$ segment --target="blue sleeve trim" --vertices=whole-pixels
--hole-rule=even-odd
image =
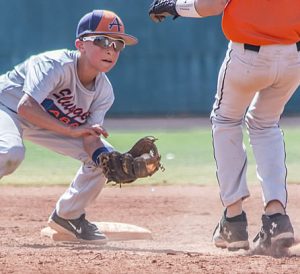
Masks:
[[[105,147],[101,147],[97,149],[93,152],[92,157],[93,162],[97,165],[99,165],[99,158],[100,154],[104,153],[105,152],[109,152],[109,150]]]

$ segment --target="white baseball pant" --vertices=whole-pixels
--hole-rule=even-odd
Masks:
[[[296,44],[261,46],[258,51],[245,49],[244,44],[229,42],[227,53],[219,73],[216,98],[211,115],[214,153],[217,169],[217,177],[220,188],[220,196],[224,206],[228,206],[239,200],[250,196],[246,181],[247,159],[246,151],[243,142],[243,124],[245,120],[257,166],[257,174],[262,186],[264,205],[273,200],[279,200],[285,208],[287,200],[286,179],[287,174],[285,148],[283,134],[279,126],[279,121],[286,104],[300,84],[300,53],[297,48]]]

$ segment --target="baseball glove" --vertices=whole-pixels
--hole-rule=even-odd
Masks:
[[[176,10],[176,4],[177,0],[154,0],[150,6],[149,11],[149,15],[151,19],[155,22],[160,22],[164,20],[167,16],[173,16],[174,21],[179,15],[177,11]]]
[[[155,144],[154,143],[157,139],[151,136],[147,136],[137,141],[129,151],[125,153],[121,153],[117,151],[101,153],[100,158],[100,166],[102,169],[104,174],[108,180],[108,183],[112,181],[120,184],[127,183],[131,183],[137,179],[140,178],[151,176],[159,169],[164,170],[164,169],[160,162],[161,157]]]

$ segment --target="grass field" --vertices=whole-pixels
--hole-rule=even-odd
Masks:
[[[118,151],[125,152],[138,138],[148,135],[153,135],[158,138],[157,145],[162,156],[162,162],[165,168],[165,172],[158,172],[152,178],[142,179],[138,183],[165,184],[217,184],[215,173],[215,164],[213,156],[211,136],[211,131],[209,127],[201,129],[194,129],[181,131],[177,130],[157,130],[147,131],[143,130],[117,131],[111,130],[108,140]],[[41,147],[25,141],[26,149],[26,157],[24,161],[15,173],[2,179],[1,184],[30,185],[68,184],[75,174],[80,163],[77,161],[52,152]],[[296,183],[300,181],[300,148],[299,144],[300,128],[290,127],[284,128],[287,154],[287,163],[289,170],[288,177],[288,181],[292,183]],[[248,177],[249,183],[257,183],[255,172],[255,165],[251,149],[248,144],[248,140],[246,135],[245,140],[248,153]]]

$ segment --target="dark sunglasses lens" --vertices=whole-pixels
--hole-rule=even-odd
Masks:
[[[114,46],[116,51],[120,51],[124,49],[125,45],[123,41],[119,40],[115,40],[114,42]]]
[[[108,48],[109,46],[109,42],[107,38],[103,37],[99,37],[95,38],[95,39],[93,43],[97,46],[99,46],[103,48]]]
[[[94,44],[97,46],[99,46],[105,49],[110,47],[112,44],[116,51],[121,51],[124,47],[125,46],[123,41],[119,40],[112,40],[106,37],[98,37],[94,40]]]

